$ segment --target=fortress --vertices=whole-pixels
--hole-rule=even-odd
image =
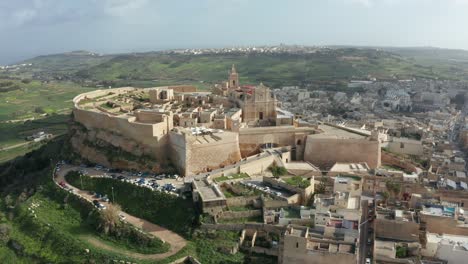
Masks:
[[[280,108],[281,104],[271,92],[269,88],[261,84],[257,86],[240,86],[239,75],[234,65],[226,82],[215,85],[212,92],[199,92],[194,86],[170,86],[150,88],[139,88],[127,87],[92,91],[76,96],[73,100],[74,105],[71,143],[77,153],[92,162],[115,167],[159,172],[169,168],[174,168],[182,175],[192,175],[211,171],[240,161],[250,156],[260,153],[261,149],[276,147],[290,147],[292,160],[303,160],[323,166],[328,166],[335,162],[367,162],[371,168],[380,165],[380,149],[378,141],[365,137],[357,138],[337,137],[319,127],[301,126],[293,114]],[[345,143],[351,155],[346,154],[339,146]],[[326,144],[336,146],[338,152],[332,148],[328,148]],[[367,153],[359,157],[351,153]]]

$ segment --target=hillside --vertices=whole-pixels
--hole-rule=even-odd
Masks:
[[[10,77],[14,76],[24,78],[46,79],[55,78],[62,78],[65,76],[69,76],[82,69],[86,69],[93,66],[98,65],[114,57],[113,55],[101,55],[86,51],[75,51],[64,53],[39,56],[22,62],[17,64],[32,64],[31,66],[23,67],[7,72],[0,72],[0,76],[6,76]]]
[[[258,83],[262,81],[271,86],[308,84],[324,81],[345,81],[351,79],[366,78],[370,76],[381,79],[419,77],[426,78],[455,78],[456,76],[448,72],[420,64],[415,60],[390,52],[374,49],[364,49],[347,48],[343,49],[324,49],[315,53],[307,54],[227,54],[187,55],[152,53],[125,55],[120,55],[98,65],[79,71],[77,75],[86,79],[120,82],[151,81],[162,83],[190,83],[203,81],[208,83],[225,79],[227,70],[233,64],[237,65],[244,83]]]
[[[8,72],[0,72],[0,76],[7,74],[11,77],[32,78],[47,80],[69,80],[88,85],[102,84],[115,86],[130,85],[145,87],[178,83],[198,84],[200,88],[208,88],[211,83],[226,79],[226,72],[232,64],[237,64],[243,83],[254,84],[262,81],[273,87],[284,85],[318,84],[337,81],[374,77],[378,79],[413,78],[468,79],[468,51],[425,48],[375,48],[335,47],[333,48],[322,48],[310,53],[208,53],[196,55],[161,52],[136,53],[109,55],[101,55],[83,51],[41,56],[25,61],[33,65]]]

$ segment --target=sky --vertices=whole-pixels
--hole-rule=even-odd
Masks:
[[[445,48],[468,49],[468,0],[0,0],[0,65],[12,63],[39,55],[51,54],[76,50],[87,50],[102,53],[116,53],[158,50],[180,48],[211,48],[237,46],[290,44],[309,45],[405,46],[428,46]]]

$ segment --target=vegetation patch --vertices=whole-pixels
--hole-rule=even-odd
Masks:
[[[146,188],[137,186],[133,184],[106,178],[92,178],[88,176],[82,176],[83,190],[92,191],[102,194],[106,194],[110,197],[113,190],[115,202],[121,205],[123,210],[130,214],[144,219],[167,228],[187,237],[192,232],[192,227],[196,222],[196,217],[193,205],[190,199],[185,199],[162,192],[156,192]],[[74,186],[81,186],[80,177],[79,172],[71,172],[66,175],[67,182]]]
[[[310,180],[307,179],[300,176],[296,176],[292,177],[284,179],[284,181],[288,184],[292,186],[297,187],[304,189],[310,186]]]
[[[223,176],[215,178],[216,183],[217,182],[221,182],[230,180],[234,180],[246,178],[249,178],[249,175],[246,173],[240,173],[231,175],[225,176]]]
[[[272,173],[273,176],[277,178],[281,176],[287,175],[287,173],[288,173],[286,168],[278,166],[275,164],[273,164],[269,169]]]

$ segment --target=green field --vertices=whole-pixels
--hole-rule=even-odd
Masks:
[[[32,80],[0,79],[0,162],[2,162],[23,154],[34,147],[33,146],[19,145],[26,142],[25,138],[37,132],[42,131],[56,135],[64,134],[68,131],[66,126],[72,107],[72,101],[73,97],[79,94],[96,88],[83,87],[71,82],[43,82],[36,80]],[[18,144],[17,148],[5,150],[1,150],[10,147]]]
[[[404,60],[393,54],[369,50],[363,51],[355,49],[346,49],[322,54],[294,55],[283,54],[279,55],[256,54],[252,55],[165,55],[154,53],[135,55],[124,55],[118,56],[106,62],[78,72],[77,75],[87,79],[112,81],[120,83],[139,81],[154,81],[160,83],[189,83],[200,82],[211,83],[226,79],[228,71],[232,64],[236,64],[241,77],[241,82],[245,84],[257,84],[261,82],[274,87],[281,85],[299,85],[303,83],[338,80],[347,80],[353,78],[365,78],[368,74],[390,78],[395,74],[405,75],[413,73],[420,75],[431,74],[427,69],[417,67],[412,63]],[[348,56],[359,57],[356,61],[341,59]]]
[[[58,114],[69,113],[72,107],[72,98],[79,94],[96,88],[83,87],[71,82],[53,82],[45,83],[35,80],[28,83],[24,83],[18,80],[0,79],[0,83],[5,82],[12,82],[20,88],[12,91],[0,92],[0,122],[11,120],[21,120],[33,118],[41,118],[48,114]]]

